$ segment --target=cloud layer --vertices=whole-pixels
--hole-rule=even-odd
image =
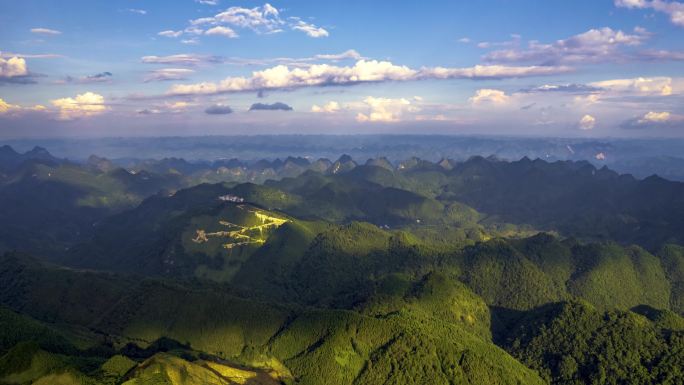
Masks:
[[[572,69],[566,67],[544,66],[526,66],[522,67],[502,66],[477,66],[466,68],[447,68],[441,67],[414,69],[404,66],[396,65],[388,61],[364,60],[358,60],[354,66],[338,66],[326,64],[318,64],[305,68],[290,68],[284,65],[280,65],[260,71],[253,72],[251,77],[229,77],[217,83],[209,82],[190,84],[180,84],[174,85],[167,94],[174,95],[212,94],[264,90],[293,89],[305,87],[339,85],[348,85],[362,83],[396,81],[405,81],[429,79],[484,79],[548,75],[568,72]]]
[[[551,43],[543,43],[531,40],[525,48],[518,47],[492,51],[484,56],[485,61],[493,63],[531,63],[547,65],[605,62],[618,60],[624,57],[623,48],[640,46],[651,34],[641,28],[636,27],[633,33],[629,33],[605,27],[597,29],[592,29],[577,35]]]
[[[184,80],[188,76],[194,73],[195,71],[191,69],[183,68],[162,68],[164,69],[159,69],[148,72],[144,79],[144,82],[162,81],[177,80]]]

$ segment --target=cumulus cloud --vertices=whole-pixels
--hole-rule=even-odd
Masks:
[[[205,113],[207,114],[214,115],[222,115],[231,114],[233,111],[231,107],[227,105],[223,104],[214,104],[205,109]]]
[[[364,103],[368,112],[364,113],[359,112],[356,117],[356,120],[360,122],[395,122],[399,121],[405,112],[416,112],[418,109],[414,107],[412,109],[411,103],[408,99],[402,98],[393,99],[391,98],[378,98],[369,96],[363,100]]]
[[[319,113],[334,113],[339,112],[341,108],[339,103],[335,101],[329,101],[329,102],[323,105],[324,106],[313,105],[311,109],[312,112]]]
[[[621,125],[622,128],[631,129],[647,129],[670,128],[680,128],[684,127],[684,116],[671,113],[667,111],[648,111],[642,115],[632,119],[628,120]]]
[[[321,27],[318,27],[313,24],[305,22],[301,20],[297,20],[295,24],[290,27],[294,30],[298,30],[306,33],[310,37],[317,38],[324,37],[328,37],[329,35],[328,31]]]
[[[102,95],[90,92],[82,93],[73,98],[69,97],[52,100],[51,104],[58,109],[59,113],[58,118],[62,120],[69,120],[84,117],[97,115],[102,113],[107,109],[104,98]]]
[[[618,79],[608,80],[590,83],[590,86],[596,87],[615,92],[643,94],[650,95],[658,95],[667,96],[673,94],[673,79],[669,77],[650,77],[652,78],[638,77],[640,78]]]
[[[238,34],[234,29],[248,29],[257,34],[270,34],[279,33],[287,29],[304,32],[308,36],[314,38],[326,37],[330,35],[327,30],[312,23],[304,21],[299,17],[294,16],[287,18],[282,18],[279,10],[268,3],[251,8],[233,6],[213,16],[199,18],[191,20],[186,28],[181,30],[170,30],[164,31],[159,35],[170,37],[179,37],[185,34],[196,35],[219,35],[237,39]],[[219,1],[211,0],[196,0],[203,4],[216,5]]]
[[[25,59],[21,57],[15,57],[17,56],[6,59],[0,57],[0,78],[8,78],[19,77],[28,75],[28,71]]]
[[[587,114],[582,117],[578,123],[578,128],[581,130],[590,130],[594,128],[596,123],[596,118],[591,115]]]
[[[427,79],[455,79],[459,78],[478,79],[535,76],[562,73],[569,71],[567,67],[544,67],[532,66],[522,67],[496,66],[478,66],[467,68],[423,68],[418,70],[384,61],[368,60],[358,60],[354,66],[340,66],[325,64],[315,64],[305,68],[290,68],[284,65],[280,65],[260,71],[254,71],[250,77],[229,77],[217,83],[207,82],[192,84],[182,84],[174,85],[167,94],[173,95],[206,94],[282,89],[291,89],[315,86],[338,85],[346,85],[371,82],[404,81]]]
[[[144,79],[144,82],[162,81],[177,80],[183,80],[187,78],[187,76],[195,72],[194,70],[185,68],[164,68],[162,69],[154,70],[148,72]]]
[[[4,114],[8,113],[13,110],[14,110],[21,108],[17,105],[13,105],[6,102],[1,98],[0,99],[0,114]]]
[[[11,104],[0,98],[0,115],[18,115],[25,112],[41,112],[46,110],[45,106],[39,105],[35,105],[31,107],[23,107],[15,104]]]
[[[667,14],[673,24],[684,27],[684,3],[676,1],[650,0],[615,0],[615,6],[624,8],[635,9],[648,9]]]
[[[647,113],[638,121],[643,123],[648,122],[665,122],[671,119],[671,113],[669,112],[655,112],[651,111]]]
[[[224,11],[212,17],[208,17],[191,20],[190,24],[194,26],[213,25],[228,25],[240,28],[250,29],[257,33],[273,33],[280,32],[284,21],[279,17],[279,10],[267,3],[262,6],[258,6],[253,8],[247,8],[236,6],[231,7]]]
[[[32,28],[30,31],[31,33],[45,35],[59,35],[63,32],[57,30],[45,28]]]
[[[485,103],[500,104],[504,104],[508,102],[510,98],[504,91],[493,89],[478,89],[473,97],[469,98],[469,102],[475,105]]]
[[[292,107],[284,103],[280,102],[276,102],[271,104],[259,103],[255,103],[250,106],[249,111],[273,111],[277,110],[286,111],[292,111],[293,109]]]
[[[580,34],[551,43],[543,43],[531,40],[526,48],[512,48],[492,51],[484,56],[485,61],[493,63],[533,63],[547,65],[552,65],[580,63],[614,61],[624,57],[622,48],[638,46],[650,37],[650,33],[641,28],[635,28],[633,34],[605,27],[598,29],[592,29]]]
[[[216,26],[205,31],[206,36],[207,35],[215,35],[222,36],[230,38],[236,38],[239,36],[238,35],[235,31],[230,28],[222,26]]]
[[[573,102],[574,100],[574,104],[582,106],[592,105],[598,103],[602,97],[602,93],[598,92],[596,93],[592,93],[584,95],[579,95],[574,97]]]

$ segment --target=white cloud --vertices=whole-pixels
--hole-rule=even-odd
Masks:
[[[165,105],[168,109],[177,111],[182,110],[184,110],[188,108],[196,105],[196,103],[192,103],[183,101],[178,101],[174,102],[167,102]]]
[[[147,13],[147,11],[142,9],[128,8],[126,11],[137,14],[142,15],[146,15]]]
[[[247,8],[234,6],[212,17],[208,17],[191,20],[190,24],[195,26],[204,25],[229,25],[234,27],[250,29],[255,32],[261,34],[266,34],[280,32],[282,27],[285,23],[279,16],[279,11],[274,7],[267,3],[262,6],[251,8]]]
[[[484,49],[498,47],[511,47],[520,45],[521,36],[517,34],[511,34],[511,40],[498,42],[488,42],[486,41],[477,43],[477,47]]]
[[[103,95],[96,94],[91,92],[87,92],[83,94],[79,94],[74,98],[70,97],[52,100],[51,104],[59,110],[59,114],[58,118],[62,120],[68,120],[101,114],[107,109]]]
[[[650,0],[615,0],[615,6],[632,9],[634,8],[641,9],[649,9],[666,14],[669,16],[672,23],[679,26],[684,26],[684,3],[676,1]]]
[[[646,50],[638,53],[638,58],[645,60],[655,60],[653,61],[661,60],[684,61],[684,51],[679,51],[657,50]]]
[[[282,19],[279,10],[267,2],[264,5],[251,8],[233,6],[213,16],[193,19],[187,28],[177,31],[173,30],[163,31],[163,36],[178,37],[184,34],[192,34],[199,35],[203,29],[208,29],[206,35],[221,35],[233,38],[239,37],[235,29],[248,29],[258,34],[271,34],[283,32],[287,28],[306,33],[308,37],[317,38],[329,36],[329,32],[325,29],[294,16]],[[219,1],[211,0],[195,0],[203,4],[216,5]]]
[[[601,98],[601,94],[599,93],[590,93],[592,94],[584,95],[579,95],[574,97],[574,100],[575,104],[587,106],[585,105],[591,105],[595,104],[599,102]]]
[[[411,106],[411,102],[409,100],[402,98],[397,99],[385,98],[379,98],[368,96],[363,101],[368,111],[364,113],[359,112],[356,117],[356,120],[360,122],[395,122],[399,121],[405,112],[415,112],[419,109]]]
[[[20,57],[15,56],[8,59],[4,59],[0,56],[0,78],[11,78],[20,76],[24,76],[28,75],[28,71],[25,59]]]
[[[358,60],[354,66],[338,66],[326,64],[315,64],[305,68],[290,68],[284,65],[280,65],[260,71],[254,71],[250,77],[229,77],[217,83],[207,82],[192,84],[180,84],[172,86],[168,93],[173,95],[194,94],[208,94],[275,89],[289,89],[305,87],[331,85],[346,85],[369,82],[398,81],[405,81],[427,79],[450,79],[463,78],[474,79],[516,77],[547,75],[567,72],[571,69],[564,67],[540,67],[536,66],[520,67],[494,66],[478,66],[467,68],[423,68],[419,70],[412,69],[406,66],[399,66],[387,61],[365,60]]]
[[[350,49],[339,54],[317,54],[310,59],[318,59],[322,60],[339,61],[349,59],[357,60],[366,59],[354,49]],[[305,59],[309,59],[311,58],[307,58]]]
[[[508,102],[510,98],[504,91],[493,89],[478,89],[473,97],[469,98],[469,102],[472,104],[490,103],[497,104],[504,104]]]
[[[196,0],[194,1],[200,4],[207,5],[217,5],[219,4],[219,0]]]
[[[584,130],[590,130],[594,128],[596,123],[596,119],[592,115],[586,114],[580,120],[578,124],[579,129]]]
[[[529,41],[527,48],[515,48],[492,51],[484,56],[485,61],[496,63],[535,63],[544,65],[613,61],[618,60],[624,56],[622,49],[626,47],[633,47],[641,44],[650,37],[650,33],[642,28],[636,27],[633,34],[605,27],[598,29],[592,29],[580,34],[548,44],[541,43],[537,41]]]
[[[27,54],[8,52],[0,52],[0,58],[9,58],[16,57],[32,59],[47,59],[62,58],[63,55],[47,53],[45,54]]]
[[[33,28],[29,31],[34,34],[51,35],[59,35],[63,32],[57,30],[45,28]]]
[[[650,111],[642,116],[638,121],[638,122],[642,124],[647,123],[661,123],[666,122],[670,120],[672,116],[670,112],[656,112]]]
[[[144,79],[145,82],[157,81],[180,80],[186,79],[188,75],[194,73],[195,71],[191,69],[181,68],[165,68],[148,72]]]
[[[0,99],[0,114],[5,114],[13,110],[20,108],[18,105],[15,105],[9,104],[6,102],[1,98]]]
[[[205,33],[207,35],[217,35],[226,37],[231,38],[236,38],[239,36],[238,35],[235,31],[230,28],[222,26],[217,26],[207,30]]]
[[[322,106],[314,105],[312,106],[311,111],[317,113],[334,113],[338,112],[342,109],[341,108],[339,103],[335,101],[330,101]]]
[[[469,38],[467,37],[463,37],[459,39],[458,40],[459,43],[468,44],[472,42],[473,41]]]
[[[172,38],[176,38],[182,35],[183,33],[183,31],[176,31],[170,30],[166,30],[158,33],[159,36],[169,37]]]
[[[324,37],[328,37],[329,35],[328,31],[321,27],[318,27],[313,24],[305,22],[299,19],[293,26],[292,24],[292,29],[302,31],[306,33],[310,37],[317,38]]]
[[[449,79],[450,78],[488,79],[509,78],[550,75],[571,72],[573,68],[565,66],[514,66],[492,65],[476,65],[476,66],[464,68],[449,68],[439,67],[422,69],[421,73],[424,78]]]
[[[0,99],[0,115],[14,115],[29,111],[37,111],[39,112],[47,110],[44,106],[40,105],[36,105],[32,107],[23,107],[18,105],[10,104],[1,98]]]
[[[589,85],[592,86],[615,92],[644,94],[653,95],[661,95],[665,96],[673,94],[674,88],[673,78],[667,77],[654,77],[650,78],[638,77],[640,78],[622,79],[615,79],[590,83]],[[680,92],[680,90],[676,90],[676,92]]]
[[[325,64],[313,65],[306,69],[298,68],[291,69],[283,65],[279,65],[265,70],[253,72],[251,77],[229,77],[218,83],[203,83],[183,85],[174,85],[168,93],[172,94],[209,94],[227,92],[252,91],[256,90],[298,88],[309,86],[320,86],[330,84],[342,84],[394,80],[407,80],[416,76],[417,72],[404,66],[396,66],[389,62],[368,61],[360,60],[352,67],[342,67]]]
[[[684,125],[684,116],[666,111],[649,111],[633,119],[628,120],[621,125],[622,128],[631,129],[655,129],[676,128],[681,129]]]
[[[209,56],[193,54],[175,54],[177,55],[161,56],[145,56],[141,58],[142,63],[153,64],[174,65],[195,66],[208,63],[216,63],[221,61],[221,59],[214,56]]]

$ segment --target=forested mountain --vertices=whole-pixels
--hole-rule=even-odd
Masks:
[[[234,160],[200,164],[172,158],[123,166],[95,155],[82,164],[45,157],[39,159],[5,151],[12,155],[3,159],[1,244],[6,251],[0,259],[0,384],[8,384],[538,384],[678,384],[684,380],[684,184],[653,176],[642,180],[583,162],[549,162],[524,158],[513,163],[479,156],[462,162],[446,159],[433,163],[413,157],[396,164],[382,157],[358,162],[348,156],[312,162],[303,158],[249,162]],[[223,168],[245,172],[273,170],[273,179],[248,181],[232,170],[216,184],[196,175]]]

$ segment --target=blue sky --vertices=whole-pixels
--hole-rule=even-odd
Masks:
[[[271,1],[185,0],[167,1],[122,0],[116,1],[29,1],[0,3],[0,137],[170,135],[288,133],[415,133],[571,136],[684,136],[684,2],[658,0],[552,1],[433,1],[411,2],[381,1]]]

